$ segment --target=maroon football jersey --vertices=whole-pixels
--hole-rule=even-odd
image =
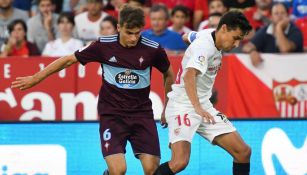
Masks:
[[[134,116],[132,117],[153,117],[152,104],[149,98],[150,88],[151,70],[153,66],[157,68],[162,73],[167,71],[170,65],[168,58],[163,48],[157,43],[146,38],[142,37],[140,39],[135,47],[127,48],[122,46],[119,42],[119,35],[113,35],[101,37],[96,41],[75,52],[75,55],[79,62],[84,65],[90,62],[100,62],[103,69],[103,81],[104,81],[99,93],[98,108],[98,112],[100,116],[105,115]]]

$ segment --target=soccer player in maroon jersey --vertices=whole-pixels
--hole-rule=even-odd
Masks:
[[[131,144],[135,155],[142,163],[144,174],[151,175],[159,165],[160,157],[160,152],[159,143],[156,125],[153,116],[152,104],[149,98],[151,69],[155,67],[163,74],[164,78],[165,92],[169,92],[173,81],[173,76],[172,69],[164,49],[157,43],[141,36],[141,32],[144,25],[144,14],[142,9],[124,6],[120,13],[120,18],[118,26],[118,35],[105,36],[77,51],[73,54],[58,59],[49,65],[43,70],[31,76],[19,77],[12,83],[12,88],[17,88],[24,90],[34,86],[52,74],[61,70],[75,63],[79,62],[84,65],[89,62],[97,62],[101,64],[103,68],[103,78],[104,82],[99,94],[98,108],[98,112],[100,116],[100,128],[101,146],[104,158],[107,164],[109,173],[113,175],[121,175],[126,173],[125,148],[128,140]]]

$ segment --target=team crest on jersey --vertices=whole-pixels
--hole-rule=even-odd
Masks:
[[[289,118],[294,117],[306,117],[307,115],[307,82],[298,81],[298,80],[293,79],[287,82],[279,82],[275,80],[273,80],[273,94],[277,111],[279,112],[281,117],[285,118],[285,117]]]
[[[133,72],[129,69],[128,69],[123,72],[118,73],[115,77],[115,81],[118,82],[116,83],[122,87],[126,88],[128,87],[132,87],[138,84],[139,82],[139,75]]]
[[[180,129],[182,128],[176,128],[174,131],[175,135],[178,136],[180,132]]]
[[[201,65],[205,65],[206,63],[206,57],[201,55],[202,56],[199,56],[197,60],[198,60],[198,61]]]
[[[142,67],[142,64],[144,60],[142,56],[139,58],[140,67],[141,65]]]

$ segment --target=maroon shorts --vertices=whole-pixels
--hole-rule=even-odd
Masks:
[[[100,132],[101,146],[102,152],[104,157],[114,154],[121,153],[126,153],[126,147],[127,141],[130,141],[134,154],[138,159],[138,155],[144,153],[160,157],[160,149],[156,124],[153,118],[137,118],[133,117],[111,116],[100,116]]]

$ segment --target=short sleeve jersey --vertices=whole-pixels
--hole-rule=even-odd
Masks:
[[[190,32],[188,36],[191,43],[185,53],[179,70],[176,79],[176,83],[172,87],[172,91],[168,95],[169,99],[187,106],[193,107],[186,93],[183,78],[188,68],[192,68],[197,69],[200,73],[196,78],[197,91],[200,102],[206,109],[212,107],[212,105],[209,100],[211,96],[212,92],[212,88],[218,71],[221,65],[222,53],[215,46],[215,34],[214,29],[206,29],[199,32]]]
[[[96,41],[75,52],[75,55],[79,62],[84,65],[90,62],[97,62],[101,64],[103,71],[103,84],[99,92],[98,109],[99,116],[107,115],[137,117],[153,117],[152,104],[149,98],[150,89],[151,71],[152,67],[156,67],[161,72],[166,72],[170,65],[168,58],[163,48],[157,43],[143,37],[141,37],[136,46],[129,48],[123,47],[119,42],[119,35],[112,35],[110,36],[101,37]]]

